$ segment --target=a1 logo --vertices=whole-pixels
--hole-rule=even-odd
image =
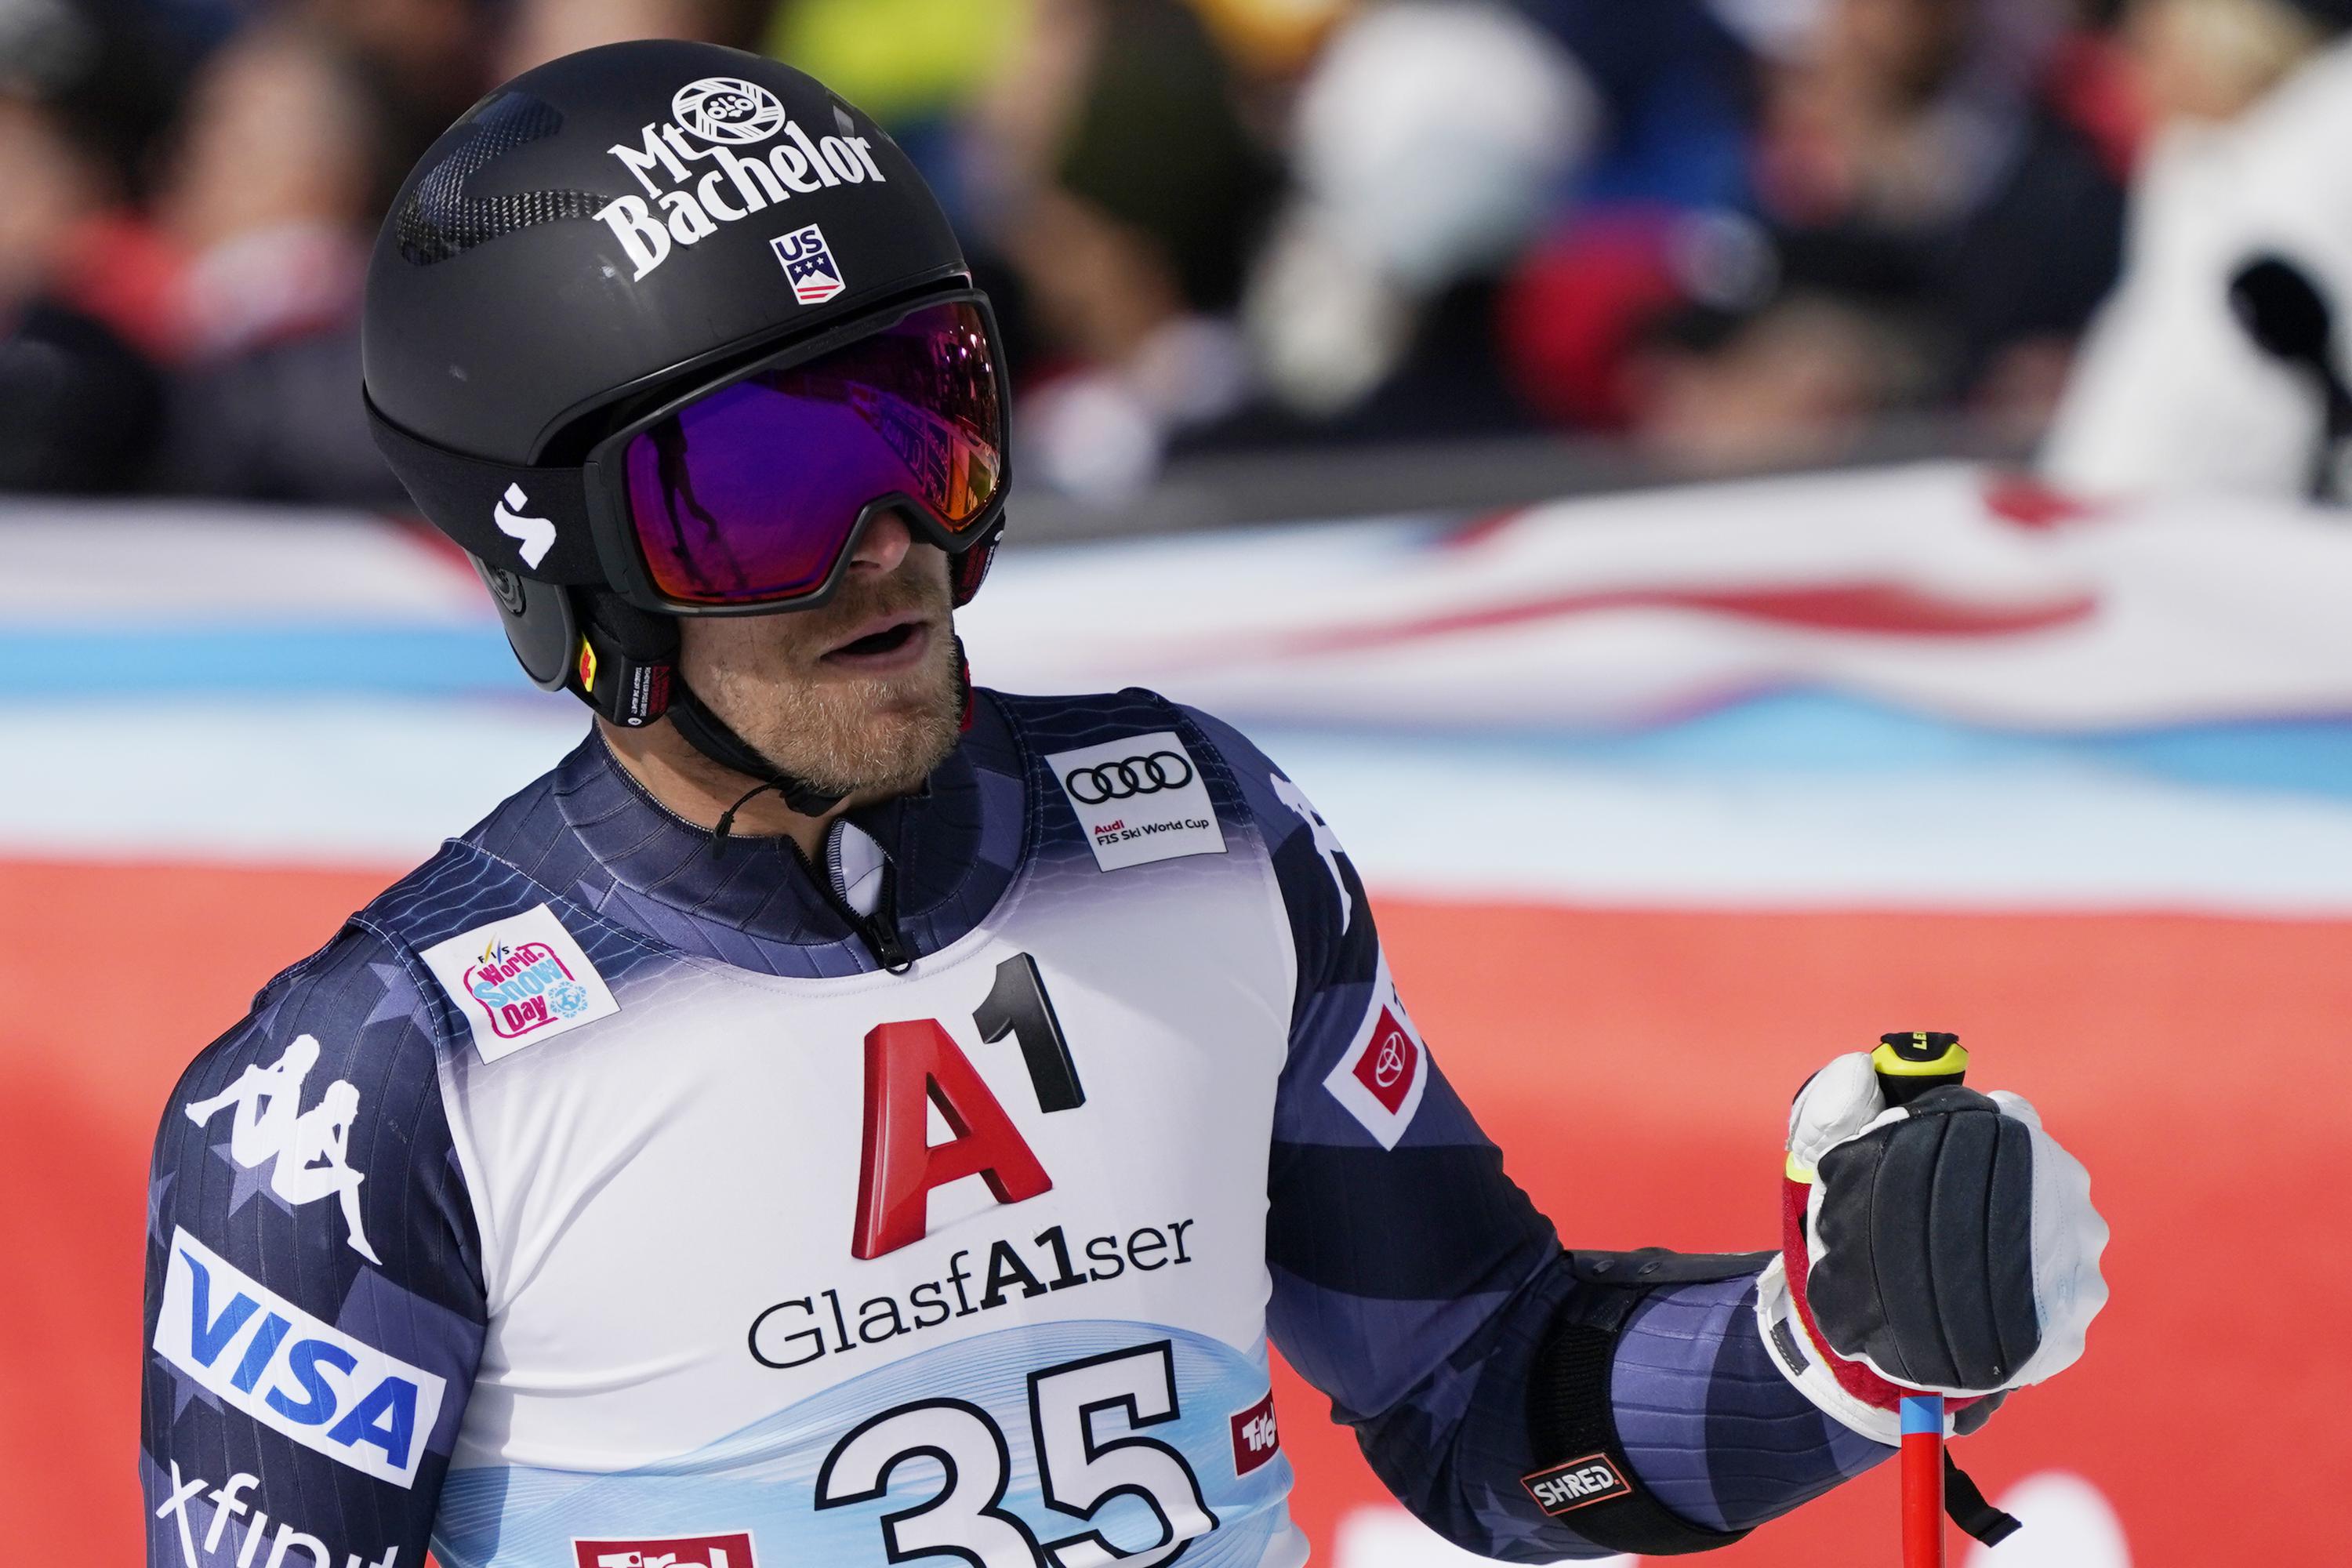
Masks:
[[[968,1176],[980,1174],[999,1204],[1019,1203],[1050,1190],[1053,1183],[1034,1152],[964,1052],[938,1020],[923,1019],[880,1023],[866,1035],[861,1170],[851,1252],[856,1259],[872,1259],[920,1241],[928,1232],[929,1195],[934,1188]],[[971,1016],[984,1044],[1012,1036],[1017,1040],[1042,1112],[1077,1109],[1086,1100],[1068,1047],[1033,957],[1021,952],[1000,963],[992,990]],[[936,1107],[953,1136],[936,1146],[929,1142],[927,1122],[930,1107]]]

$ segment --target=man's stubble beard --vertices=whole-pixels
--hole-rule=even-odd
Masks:
[[[772,645],[731,640],[695,659],[688,678],[699,696],[742,738],[785,772],[824,792],[870,801],[912,792],[951,753],[961,738],[964,695],[959,647],[952,633],[945,584],[901,570],[862,592],[846,591],[819,610],[790,613],[779,627],[795,651],[830,644],[873,616],[918,610],[929,617],[931,642],[917,667],[887,676],[807,678],[780,673]]]

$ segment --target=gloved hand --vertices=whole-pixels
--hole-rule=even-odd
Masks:
[[[1818,1406],[1853,1430],[1890,1446],[1900,1443],[1896,1405],[1905,1391],[1945,1393],[1949,1430],[1970,1431],[1992,1402],[1969,1399],[2045,1380],[2080,1357],[2088,1324],[2108,1298],[2097,1264],[2109,1229],[2092,1205],[2084,1166],[2048,1136],[2032,1105],[2011,1093],[1981,1094],[1957,1085],[1927,1090],[1902,1108],[1889,1110],[1865,1052],[1839,1057],[1807,1084],[1791,1108],[1783,1196],[1783,1255],[1764,1271],[1757,1310],[1766,1343],[1783,1373]]]

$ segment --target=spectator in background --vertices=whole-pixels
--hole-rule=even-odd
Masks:
[[[2336,365],[2345,365],[2346,318],[2352,309],[2352,3],[2337,0],[2138,0],[2126,30],[2158,127],[2133,193],[2132,242],[2123,281],[2092,331],[2043,455],[2044,470],[2058,482],[2095,492],[2200,487],[2285,497],[2305,494],[2322,431],[2323,404],[2307,377],[2261,353],[2229,308],[2231,279],[2248,261],[2265,251],[2284,258],[2309,278],[2334,310]]]
[[[318,26],[278,22],[242,31],[209,56],[194,85],[156,208],[159,224],[187,257],[181,289],[190,361],[174,395],[165,482],[183,491],[285,500],[396,501],[399,493],[368,437],[358,395],[357,302],[374,219],[382,121],[366,76],[340,41]]]
[[[1010,101],[1000,100],[992,124],[995,197],[982,231],[982,243],[1011,265],[1025,310],[1034,317],[1044,358],[1016,427],[1026,473],[1062,489],[1107,500],[1129,494],[1151,479],[1171,444],[1237,409],[1252,387],[1246,355],[1229,321],[1277,177],[1271,158],[1240,119],[1232,73],[1196,15],[1174,0],[1045,0],[1024,62],[1007,74]]]
[[[192,356],[175,392],[164,483],[180,491],[281,500],[407,506],[368,436],[359,399],[358,297],[372,237],[394,185],[384,170],[402,170],[477,95],[484,50],[497,48],[496,75],[513,75],[547,58],[620,39],[665,34],[740,45],[755,41],[767,7],[734,0],[521,0],[494,47],[470,6],[455,0],[311,0],[235,35],[206,59],[192,93],[156,213],[188,258],[182,295]]]
[[[163,363],[174,347],[170,258],[132,214],[139,167],[173,93],[173,75],[129,16],[61,0],[11,0],[0,5],[0,489],[120,492],[146,483],[162,420]]]
[[[1288,140],[1294,190],[1253,279],[1244,319],[1276,404],[1234,432],[1256,437],[1422,439],[1528,428],[1526,411],[1508,387],[1496,343],[1496,279],[1553,208],[1596,133],[1596,96],[1577,61],[1516,10],[1497,4],[1408,2],[1366,6],[1334,37],[1300,90]]]
[[[1712,470],[1836,457],[1887,410],[1958,404],[2029,428],[2047,414],[2072,342],[2114,277],[2121,237],[2121,184],[2101,143],[2062,110],[2050,77],[2061,18],[2039,0],[1825,0],[1818,26],[1763,68],[1755,182],[1759,229],[1642,209],[1595,216],[1530,256],[1505,308],[1520,384],[1558,417],[1626,428],[1669,463]],[[1581,296],[1594,278],[1619,312],[1601,321]]]
[[[485,68],[490,28],[487,7],[478,0],[282,0],[269,15],[307,26],[337,42],[346,65],[364,76],[369,85],[378,134],[371,179],[375,212],[385,207],[416,156],[490,86],[496,75]]]
[[[563,55],[608,43],[645,37],[671,37],[717,43],[741,49],[757,47],[770,5],[769,0],[516,0],[488,79],[498,81]],[[362,7],[378,0],[348,0]]]
[[[962,123],[1017,48],[1034,7],[1023,0],[787,0],[776,6],[764,36],[763,51],[816,77],[882,124],[918,166],[959,229],[971,238],[975,216],[964,186],[961,150]]]

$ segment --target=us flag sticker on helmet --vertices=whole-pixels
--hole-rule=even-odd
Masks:
[[[786,235],[777,237],[770,242],[790,280],[795,299],[803,306],[822,303],[843,292],[846,286],[837,264],[818,226],[812,224]]]

